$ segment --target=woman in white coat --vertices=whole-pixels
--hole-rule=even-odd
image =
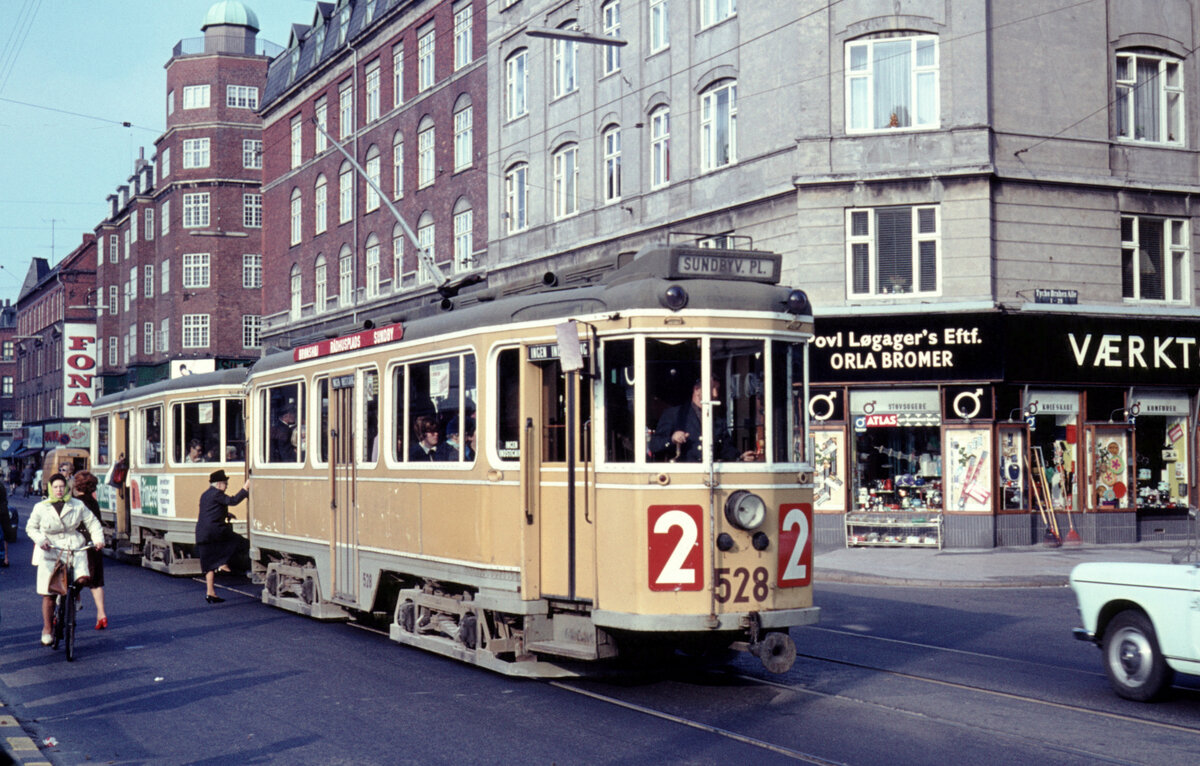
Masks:
[[[103,528],[96,516],[78,499],[70,496],[65,477],[55,473],[49,480],[49,497],[35,505],[27,522],[26,531],[34,546],[32,563],[38,567],[37,592],[43,596],[42,605],[43,625],[41,643],[47,647],[53,643],[52,624],[55,598],[49,591],[50,577],[59,554],[51,548],[82,548],[87,541],[78,529],[86,527],[97,548],[103,548]],[[81,551],[74,554],[74,570],[77,581],[89,577],[86,554]]]

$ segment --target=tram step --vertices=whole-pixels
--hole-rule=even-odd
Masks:
[[[599,658],[596,646],[572,642],[548,641],[526,642],[526,651],[542,654],[547,654],[579,660],[595,660]]]

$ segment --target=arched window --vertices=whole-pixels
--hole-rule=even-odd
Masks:
[[[555,39],[553,43],[553,64],[554,86],[553,93],[556,98],[575,92],[578,88],[577,66],[578,42],[573,40]],[[576,21],[571,19],[558,27],[563,30],[570,30],[575,27]]]
[[[418,188],[423,188],[433,184],[435,175],[435,140],[434,123],[431,117],[426,116],[419,122],[418,135]]]
[[[327,227],[328,204],[327,197],[327,179],[322,173],[316,179],[314,191],[314,225],[315,233],[322,233],[326,231]]]
[[[392,239],[392,284],[393,290],[398,290],[402,288],[403,276],[405,272],[404,267],[404,255],[405,235],[401,226],[398,223],[393,226]]]
[[[884,32],[870,38],[850,41],[845,44],[845,78],[846,128],[849,133],[937,127],[939,123],[939,85],[938,38],[934,35],[905,32]]]
[[[507,120],[513,120],[528,113],[528,103],[527,99],[528,89],[529,65],[528,49],[522,47],[509,55],[505,63],[505,112]]]
[[[314,301],[314,311],[319,314],[324,312],[327,307],[327,274],[326,261],[323,255],[318,255],[315,262],[314,273],[315,294]]]
[[[737,82],[733,80],[726,80],[718,83],[701,94],[700,126],[701,130],[701,171],[707,172],[736,163]]]
[[[339,256],[339,306],[343,308],[352,307],[355,303],[356,281],[354,255],[349,246],[343,246]]]
[[[300,243],[302,235],[302,213],[301,194],[298,188],[292,191],[290,202],[290,245],[296,245]]]
[[[422,213],[418,221],[417,237],[422,250],[428,254],[428,260],[419,253],[418,278],[419,283],[426,283],[434,281],[434,276],[427,264],[431,261],[436,261],[435,240],[435,228],[433,216],[427,211]]]
[[[651,161],[651,188],[660,188],[669,184],[670,178],[670,130],[669,123],[670,111],[668,106],[660,106],[652,111],[650,115]]]
[[[378,237],[373,233],[368,236],[365,249],[366,257],[366,270],[365,281],[366,297],[370,299],[380,296],[380,245]]]
[[[571,143],[562,146],[553,153],[554,185],[554,214],[556,219],[572,216],[578,212],[578,144]]]
[[[455,272],[462,272],[470,270],[474,266],[473,227],[473,210],[469,201],[465,198],[460,198],[455,205],[453,215],[454,246],[453,267]]]
[[[619,126],[612,125],[604,130],[603,135],[604,169],[603,167],[604,199],[605,204],[619,201],[621,197],[621,131]]]
[[[351,220],[353,216],[353,208],[354,188],[353,177],[354,171],[349,161],[342,163],[339,174],[339,223],[345,223]]]
[[[456,104],[453,118],[454,130],[454,171],[458,172],[470,167],[473,162],[473,112],[471,98],[465,94],[458,99]]]
[[[365,168],[369,182],[365,194],[365,212],[371,212],[378,209],[380,205],[380,197],[376,189],[381,188],[381,155],[377,145],[372,144],[367,150]]]
[[[404,141],[401,133],[398,131],[394,134],[393,141],[392,163],[393,181],[393,195],[396,200],[403,197],[404,190],[403,171],[404,164],[403,159],[403,153]]]
[[[1176,57],[1152,50],[1133,49],[1117,53],[1115,73],[1116,95],[1116,120],[1119,139],[1144,142],[1181,145],[1185,143],[1184,122],[1184,78],[1182,62]]]
[[[528,163],[521,162],[510,166],[505,173],[505,213],[507,233],[512,234],[528,228]]]
[[[297,320],[301,317],[302,307],[302,278],[300,269],[298,264],[294,264],[290,271],[290,319]]]

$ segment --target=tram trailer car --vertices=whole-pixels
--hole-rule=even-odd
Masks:
[[[97,494],[103,525],[115,556],[140,560],[143,566],[172,575],[199,575],[199,559],[194,556],[194,533],[200,495],[209,487],[208,477],[215,470],[222,469],[230,476],[229,493],[238,492],[245,477],[245,444],[244,387],[247,371],[245,367],[207,373],[187,375],[100,397],[92,409],[92,455],[96,456],[95,474],[104,477],[123,456],[128,469],[121,488],[102,482]],[[232,525],[239,534],[247,534],[246,514],[233,510],[240,517]]]
[[[252,445],[251,558],[264,583],[263,602],[321,619],[345,619],[365,612],[388,621],[391,639],[511,674],[546,677],[578,674],[588,661],[649,652],[750,650],[776,673],[791,667],[796,651],[787,629],[818,620],[812,597],[812,470],[807,457],[807,345],[812,337],[812,310],[804,292],[779,286],[780,257],[766,252],[667,246],[647,248],[595,284],[499,298],[266,356],[249,372],[248,429]]]

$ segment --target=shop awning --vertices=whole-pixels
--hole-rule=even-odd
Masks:
[[[14,458],[23,458],[36,455],[40,455],[42,451],[41,449],[25,449],[11,456]]]
[[[17,457],[17,454],[21,449],[23,445],[23,439],[14,439],[7,449],[0,453],[0,459],[11,459]]]

